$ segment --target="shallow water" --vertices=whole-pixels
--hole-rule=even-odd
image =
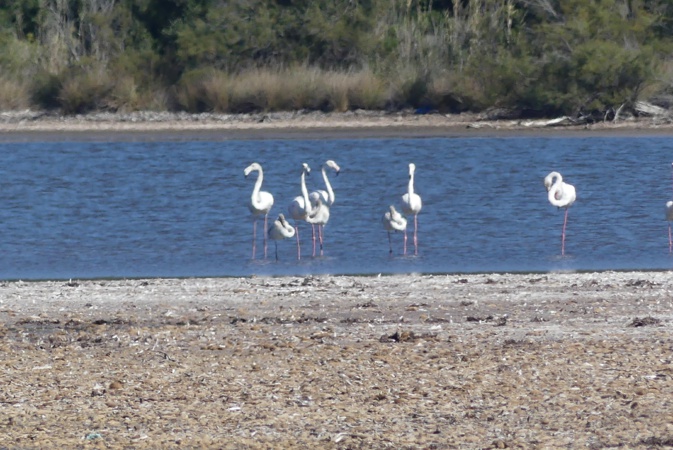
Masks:
[[[3,247],[0,257],[0,279],[184,276],[220,276],[337,273],[541,271],[559,270],[666,269],[673,267],[673,259],[668,252],[668,231],[663,204],[673,197],[671,169],[673,145],[669,137],[569,138],[551,137],[477,138],[284,140],[201,142],[50,142],[0,144],[0,184],[4,205],[0,212]],[[245,179],[242,170],[255,160],[265,167],[264,188],[276,197],[270,221],[299,194],[300,163],[306,162],[314,169],[307,181],[310,190],[324,186],[318,169],[326,159],[335,159],[343,169],[338,177],[329,173],[337,197],[326,229],[324,257],[311,257],[310,228],[300,224],[304,258],[297,262],[294,240],[279,243],[279,261],[274,260],[274,243],[269,243],[269,259],[263,260],[262,225],[258,227],[257,259],[251,260],[252,221],[247,207],[255,176]],[[416,163],[416,190],[423,198],[423,209],[419,217],[419,256],[401,256],[402,235],[393,235],[395,254],[391,257],[381,219],[389,204],[397,204],[407,185],[408,162]],[[561,257],[560,238],[564,212],[549,205],[541,179],[553,169],[563,173],[564,180],[576,186],[578,199],[569,212],[565,257]],[[413,255],[411,235],[408,252]]]

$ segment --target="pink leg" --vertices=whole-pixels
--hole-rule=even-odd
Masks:
[[[671,222],[669,222],[668,230],[669,232],[669,253],[673,252],[673,238],[671,228]]]
[[[418,253],[418,246],[417,231],[418,227],[417,216],[416,214],[414,217],[414,239],[415,255],[419,254]]]
[[[388,234],[389,246],[389,253],[391,256],[393,252],[392,248],[392,244],[390,231],[388,231],[387,234]]]
[[[404,234],[404,242],[403,253],[406,257],[407,251],[407,232],[405,227]]]
[[[564,256],[565,237],[565,233],[567,221],[568,213],[568,209],[566,208],[564,217],[564,221],[562,233],[562,256]]]
[[[268,214],[265,214],[264,219],[264,259],[268,258],[267,257],[267,237],[268,223],[267,225]]]
[[[313,224],[311,224],[312,230],[312,235],[313,251],[313,255],[311,256],[315,257],[316,251],[316,242],[315,229],[315,225]]]
[[[253,219],[253,229],[252,248],[252,258],[254,261],[256,254],[256,219],[257,218]]]
[[[299,235],[299,229],[297,224],[295,221],[295,230],[297,246],[297,259],[300,260],[301,258],[300,242]]]
[[[320,255],[323,256],[323,229],[324,225],[318,225],[318,229],[320,248]]]

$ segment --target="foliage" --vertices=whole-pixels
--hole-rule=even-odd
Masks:
[[[673,93],[673,65],[669,58],[673,49],[673,4],[668,0],[87,0],[7,0],[0,3],[0,108],[57,108],[68,114],[96,110],[176,109],[190,111],[242,112],[311,109],[342,111],[359,108],[424,108],[450,112],[479,111],[496,106],[537,116],[600,114],[643,97]]]

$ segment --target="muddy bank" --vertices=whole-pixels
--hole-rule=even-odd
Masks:
[[[398,275],[382,277],[321,276],[268,278],[107,280],[40,282],[4,282],[0,287],[0,325],[3,370],[0,376],[0,447],[221,448],[650,448],[673,443],[673,369],[670,331],[673,283],[668,272],[608,272],[579,274]]]
[[[212,140],[243,139],[311,139],[425,137],[501,137],[526,135],[535,136],[618,136],[673,135],[673,124],[666,118],[631,118],[614,122],[599,122],[591,124],[575,124],[567,121],[555,122],[550,125],[548,120],[489,120],[487,116],[476,114],[415,114],[411,111],[394,112],[354,111],[345,113],[299,112],[247,114],[193,114],[160,112],[104,113],[70,116],[60,116],[43,112],[25,111],[0,113],[0,142],[20,142],[66,140]]]

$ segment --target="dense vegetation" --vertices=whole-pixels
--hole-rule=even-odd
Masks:
[[[669,0],[0,0],[0,109],[36,108],[55,109],[67,114],[91,111],[169,110],[235,112],[317,109],[326,110],[424,108],[448,112],[481,111],[492,108],[530,116],[587,115],[604,116],[639,99],[666,99],[673,89],[673,3]]]

